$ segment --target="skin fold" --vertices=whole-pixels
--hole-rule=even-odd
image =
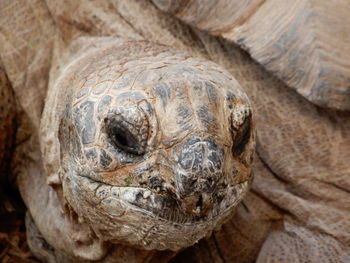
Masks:
[[[181,253],[174,261],[182,262],[183,256],[189,262],[321,262],[346,262],[349,224],[348,179],[349,113],[324,109],[315,106],[268,73],[235,45],[198,31],[161,12],[148,1],[127,1],[79,2],[36,1],[30,2],[10,1],[2,3],[0,25],[2,30],[0,52],[6,73],[18,101],[16,119],[18,123],[17,144],[13,158],[13,170],[23,198],[29,208],[27,223],[30,246],[37,257],[49,262],[65,262],[89,259],[107,262],[167,262],[176,253],[169,251],[145,250],[136,244],[141,240],[127,235],[118,240],[102,231],[110,226],[108,219],[102,222],[93,210],[111,211],[104,201],[110,198],[116,184],[126,186],[149,198],[153,197],[139,188],[142,183],[160,194],[168,187],[173,200],[177,200],[177,208],[190,219],[202,213],[207,215],[218,206],[214,198],[199,197],[198,191],[205,191],[203,184],[195,183],[187,190],[176,185],[171,190],[171,177],[166,175],[162,184],[126,176],[127,171],[133,170],[133,165],[118,177],[103,173],[99,163],[109,163],[106,168],[112,170],[119,166],[116,158],[110,162],[100,161],[101,152],[97,153],[98,159],[90,158],[84,152],[93,149],[104,149],[108,142],[102,139],[110,130],[121,129],[119,124],[113,125],[115,116],[122,116],[124,120],[131,122],[130,115],[122,110],[130,106],[121,99],[125,106],[118,108],[107,120],[98,122],[95,115],[82,114],[82,103],[94,99],[93,106],[109,93],[102,92],[100,97],[91,93],[80,101],[76,101],[80,85],[78,72],[83,72],[90,63],[74,64],[80,55],[99,49],[98,39],[103,36],[135,41],[143,40],[164,45],[179,56],[197,57],[200,68],[210,60],[220,65],[211,68],[223,68],[219,73],[224,79],[231,75],[236,79],[254,106],[252,126],[257,128],[257,148],[253,165],[254,178],[252,189],[227,222],[217,232]],[[186,142],[189,152],[199,152],[215,144],[206,138],[214,137],[218,149],[224,149],[224,156],[228,156],[228,147],[221,144],[220,139],[233,133],[225,132],[214,135],[201,124],[200,117],[193,124],[194,131],[188,138],[201,138],[176,142],[180,135],[171,134],[178,117],[163,110],[161,95],[151,98],[142,85],[136,85],[131,106],[144,96],[146,101],[154,100],[163,117],[145,127],[154,127],[155,122],[169,132],[167,140],[155,136],[154,140],[169,144],[173,138],[179,147],[174,147],[173,155],[167,150],[157,150],[158,158],[150,159],[164,175],[175,170],[171,157],[187,155],[182,149]],[[224,103],[210,104],[207,94],[195,96],[194,105],[207,105],[210,113],[214,112],[217,119],[224,120],[222,113],[231,111]],[[83,144],[84,131],[75,120],[74,115],[89,122],[92,118],[97,127],[94,139],[98,144]],[[73,188],[68,181],[76,175],[65,173],[64,169],[91,176],[91,179],[84,177]],[[74,202],[81,192],[89,193],[86,187],[90,187],[89,204],[80,206]],[[166,105],[193,105],[176,97],[170,97]],[[143,49],[132,51],[125,46],[120,52],[125,51],[128,55],[142,54]],[[237,181],[230,181],[233,185],[246,178],[242,164]],[[142,134],[132,137],[126,149],[136,141],[143,141]],[[114,191],[126,201],[124,187]],[[158,88],[160,94],[164,94],[171,82]],[[97,184],[112,184],[93,188],[98,175],[101,180]],[[201,78],[201,90],[206,90],[205,81],[212,80]],[[206,168],[209,151],[205,151],[203,164]],[[238,121],[243,131],[247,131],[245,121]],[[134,149],[136,153],[145,151],[142,145]],[[164,80],[178,80],[173,73]],[[93,169],[77,171],[86,164]],[[190,80],[187,90],[196,91]],[[69,127],[76,127],[76,133],[69,134]],[[162,69],[156,69],[153,76],[158,76]],[[63,76],[69,84],[78,81],[73,85],[64,85]],[[140,80],[150,81],[140,73]],[[81,157],[74,151],[81,147]],[[227,95],[220,92],[220,101]],[[218,84],[214,89],[225,90]],[[92,133],[87,132],[85,138],[89,139]],[[61,89],[57,89],[57,83],[62,83]],[[99,65],[89,66],[100,70]],[[244,108],[234,108],[244,113]],[[223,122],[227,129],[230,122]],[[19,9],[24,15],[16,15]],[[61,149],[69,154],[60,154]],[[71,138],[65,144],[65,137]],[[134,63],[141,68],[142,63]],[[232,137],[228,140],[234,144]],[[57,101],[53,98],[64,98]]]

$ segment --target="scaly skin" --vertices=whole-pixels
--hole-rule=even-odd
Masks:
[[[28,115],[25,122],[20,120],[19,136],[23,131],[32,132],[32,138],[17,147],[14,161],[22,196],[41,231],[46,233],[45,237],[65,246],[56,248],[55,252],[76,250],[75,258],[85,254],[98,259],[104,251],[111,251],[104,260],[108,262],[119,261],[138,262],[142,260],[152,262],[161,257],[159,253],[118,245],[104,247],[91,241],[90,231],[70,209],[57,209],[58,204],[66,203],[60,187],[59,177],[54,172],[60,159],[57,155],[45,153],[45,172],[37,165],[41,163],[37,130],[41,119],[40,110],[44,104],[47,89],[51,90],[65,63],[59,63],[75,51],[67,48],[79,36],[118,36],[138,40],[142,39],[167,45],[197,57],[205,57],[221,65],[237,79],[255,106],[258,142],[257,153],[253,166],[255,177],[252,190],[238,207],[237,212],[219,231],[188,250],[186,260],[192,259],[196,262],[334,262],[345,262],[349,241],[349,176],[349,114],[325,110],[315,106],[301,97],[282,82],[273,77],[236,46],[192,29],[167,15],[163,14],[148,2],[127,0],[88,2],[84,1],[62,2],[49,0],[32,2],[9,1],[6,8],[0,8],[5,15],[0,15],[1,39],[0,51],[9,79],[21,106]],[[51,251],[38,231],[33,249]],[[172,254],[164,253],[160,260],[167,261]]]

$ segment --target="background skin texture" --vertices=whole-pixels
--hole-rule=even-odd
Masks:
[[[92,2],[77,1],[7,0],[0,3],[0,35],[1,81],[1,88],[11,100],[11,91],[15,93],[18,125],[11,171],[11,176],[21,181],[22,175],[42,160],[38,152],[38,130],[50,80],[56,77],[60,68],[51,67],[64,60],[65,51],[72,40],[82,36],[116,36],[159,43],[214,61],[228,70],[241,85],[254,105],[257,134],[257,148],[253,166],[255,178],[250,192],[238,207],[235,215],[218,232],[179,254],[172,262],[225,262],[345,262],[349,260],[350,228],[350,159],[350,114],[346,111],[338,111],[317,106],[265,70],[238,47],[230,42],[231,36],[224,40],[188,26],[169,15],[163,13],[148,1],[125,0]],[[12,257],[13,262],[31,262],[30,254],[21,252],[27,248],[19,240],[23,235],[4,235],[0,236],[7,249],[0,257],[7,260]],[[8,123],[13,122],[14,108],[0,108],[0,116],[4,116]],[[14,132],[2,122],[8,135],[0,137],[3,142]],[[151,260],[153,255],[140,250],[140,255]],[[285,63],[281,66],[277,60],[271,64],[289,70]],[[317,63],[305,54],[305,60],[313,65]],[[45,181],[38,179],[43,186],[49,188]],[[278,74],[288,85],[295,86]],[[326,101],[318,104],[329,106]],[[173,255],[164,255],[165,260]],[[212,29],[198,26],[208,31]],[[117,252],[115,257],[123,257]],[[259,33],[257,28],[252,31]]]

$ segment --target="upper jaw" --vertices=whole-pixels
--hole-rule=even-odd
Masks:
[[[151,190],[147,188],[130,186],[131,187],[121,186],[115,186],[91,179],[87,177],[81,176],[87,183],[96,185],[95,195],[104,208],[113,215],[121,216],[124,211],[118,211],[113,206],[113,200],[117,200],[132,210],[142,211],[155,217],[157,217],[177,223],[184,224],[182,223],[195,224],[199,222],[210,221],[219,216],[226,211],[231,209],[238,204],[245,194],[249,187],[250,182],[247,180],[241,183],[235,185],[229,186],[217,191],[219,196],[214,204],[207,213],[204,214],[195,212],[189,213],[184,212],[181,206],[184,200],[179,200],[174,194]]]

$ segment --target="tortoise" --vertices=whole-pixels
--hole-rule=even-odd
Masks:
[[[251,52],[250,41],[236,39],[188,20],[182,14],[191,14],[196,18],[196,9],[186,8],[199,3],[181,1],[181,8],[170,1],[154,1],[157,6],[200,28],[225,37],[228,41],[190,27],[157,9],[153,3],[146,1],[55,2],[39,1],[2,1],[0,10],[2,82],[1,90],[10,100],[2,109],[2,123],[6,131],[7,149],[13,132],[14,117],[17,124],[16,142],[11,164],[11,170],[28,210],[26,221],[28,240],[33,253],[41,260],[47,262],[91,261],[106,262],[167,262],[180,250],[191,246],[174,258],[173,262],[345,262],[349,259],[349,157],[349,112],[319,107],[346,109],[346,99],[336,102],[326,96],[317,101],[300,91],[304,98],[253,61],[247,54],[229,41],[235,41]],[[264,65],[292,87],[299,87],[282,77],[292,64],[289,58],[283,65],[273,60],[275,68]],[[251,180],[251,168],[255,177],[251,189],[240,204]],[[214,2],[207,1],[204,7],[215,11]],[[257,145],[252,163],[255,128]],[[16,115],[14,115],[12,89],[16,100]],[[322,92],[321,86],[312,87],[312,92]],[[253,112],[249,100],[255,105]],[[112,176],[117,169],[119,176]],[[216,212],[219,216],[211,220]]]

